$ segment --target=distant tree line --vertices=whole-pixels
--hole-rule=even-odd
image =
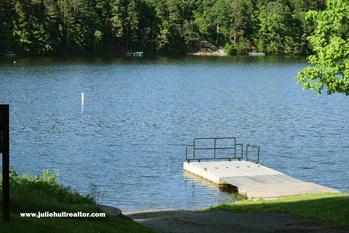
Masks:
[[[77,54],[86,53],[123,55],[130,51],[142,51],[146,54],[179,55],[199,49],[201,41],[207,41],[218,47],[224,47],[229,54],[245,54],[250,51],[264,52],[268,54],[281,55],[291,55],[308,54],[310,50],[307,38],[314,29],[312,25],[305,22],[305,13],[310,10],[322,10],[325,6],[324,0],[0,0],[0,50],[9,49],[21,54],[38,55]]]

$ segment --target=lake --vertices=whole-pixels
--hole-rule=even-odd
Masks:
[[[243,57],[237,58],[186,58],[172,59],[167,58],[145,59],[19,59],[15,65],[3,61],[0,66],[0,102],[11,104],[11,166],[20,173],[40,174],[43,169],[56,170],[62,183],[70,186],[81,193],[95,193],[99,202],[118,207],[125,211],[167,208],[195,209],[235,199],[232,195],[220,190],[214,185],[184,174],[182,168],[185,152],[185,144],[191,143],[194,137],[236,136],[240,143],[253,143],[261,146],[261,163],[294,177],[332,187],[341,191],[349,191],[349,98],[342,95],[317,95],[312,92],[304,92],[294,77],[306,64],[304,58]],[[80,99],[81,92],[85,93],[85,106],[81,108]]]

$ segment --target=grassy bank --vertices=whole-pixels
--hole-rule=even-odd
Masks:
[[[333,226],[349,227],[349,194],[338,194],[325,193],[319,194],[300,195],[281,198],[274,200],[260,200],[256,201],[246,200],[233,203],[227,203],[209,208],[209,210],[214,209],[227,210],[235,212],[257,212],[261,213],[266,212],[278,212],[289,213],[319,221],[326,224]]]
[[[125,217],[86,218],[21,218],[19,212],[43,212],[48,211],[63,212],[73,212],[98,213],[103,212],[95,202],[91,195],[83,196],[66,187],[60,185],[57,181],[57,175],[48,171],[44,171],[41,176],[18,176],[15,172],[11,172],[10,188],[11,192],[11,219],[10,223],[0,224],[0,232],[16,232],[27,233],[47,232],[58,233],[62,232],[107,233],[149,233],[153,232]],[[1,221],[2,223],[2,212],[0,212]]]

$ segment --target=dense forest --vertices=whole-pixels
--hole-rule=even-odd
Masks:
[[[310,10],[321,10],[325,8],[324,0],[0,0],[0,50],[11,50],[19,54],[38,55],[83,54],[85,53],[123,55],[128,52],[143,51],[147,55],[153,54],[168,55],[179,55],[198,50],[203,41],[207,41],[215,46],[223,48],[231,55],[242,54],[252,51],[264,52],[268,54],[281,55],[301,55],[308,54],[310,50],[307,39],[315,27],[305,20],[305,13]]]

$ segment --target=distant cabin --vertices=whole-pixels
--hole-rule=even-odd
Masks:
[[[261,52],[251,52],[247,55],[252,56],[265,56],[265,53]]]
[[[139,51],[135,52],[127,52],[126,56],[131,57],[143,57],[143,51]]]
[[[9,50],[5,50],[2,54],[2,57],[7,58],[15,58],[16,56],[17,55],[13,52]]]

